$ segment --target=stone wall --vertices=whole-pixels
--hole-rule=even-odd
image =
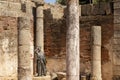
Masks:
[[[0,80],[17,80],[18,72],[18,17],[26,17],[26,15],[29,16],[29,17],[31,21],[31,26],[32,28],[31,33],[33,38],[33,21],[32,17],[33,19],[32,9],[33,3],[29,2],[28,2],[25,4],[24,3],[25,8],[24,9],[26,10],[24,13],[22,6],[24,6],[19,3],[18,4],[18,0],[0,0],[0,43],[1,41],[0,46]],[[29,56],[31,56],[31,60],[33,64],[33,62],[33,53],[31,53],[32,55]],[[31,4],[27,5],[26,4],[30,3]],[[31,40],[32,42],[33,45],[33,40]],[[33,50],[33,49],[34,48],[30,49]],[[31,66],[33,66],[32,64]]]
[[[33,15],[31,7],[35,6],[34,4],[30,2],[30,4],[28,3],[26,3],[30,5],[25,5],[24,7],[19,3],[13,3],[11,2],[7,3],[4,1],[0,1],[0,17],[1,15],[0,20],[0,43],[1,41],[0,48],[1,48],[0,51],[0,66],[1,64],[0,71],[0,76],[4,77],[6,76],[10,76],[14,77],[17,76],[17,69],[18,65],[17,61],[18,61],[17,57],[18,52],[17,50],[18,44],[17,40],[18,34],[17,36],[18,32],[17,27],[18,29],[17,23],[18,25],[17,19],[18,17],[22,17],[29,16],[33,19]],[[98,16],[94,16],[85,12],[85,13],[80,14],[85,16],[80,17],[80,40],[81,38],[80,44],[81,52],[80,56],[81,60],[80,65],[81,63],[80,69],[81,67],[81,74],[90,74],[91,72],[91,27],[95,25],[103,26],[102,27],[102,74],[103,80],[112,80],[112,62],[112,43],[114,33],[113,26],[113,19],[112,12],[106,13],[107,12],[106,10],[108,9],[104,9],[102,14],[93,14]],[[45,53],[47,57],[47,65],[48,71],[54,72],[61,71],[66,71],[65,69],[66,64],[65,60],[66,50],[66,29],[67,31],[66,22],[66,15],[65,6],[55,5],[45,4],[44,7],[44,34],[45,40],[44,38],[45,46]],[[32,19],[31,21],[31,25],[33,25],[33,21]],[[80,10],[83,10],[83,8],[80,7]],[[33,28],[31,31],[33,35]],[[119,27],[115,29],[119,29]],[[9,62],[9,66],[8,64]]]
[[[13,2],[20,2],[20,0],[0,0],[0,1],[4,1]]]
[[[119,42],[120,38],[120,0],[114,0],[114,31],[113,44],[113,68],[114,80],[119,80],[120,78],[120,53],[119,55],[120,51],[120,40]]]
[[[18,61],[17,56],[18,52],[17,54],[18,47],[17,34],[18,34],[17,29],[17,18],[11,17],[4,17],[0,16],[0,67],[1,65],[0,70],[0,76],[4,77],[7,76],[16,77],[17,75],[17,68],[18,66],[17,67]]]

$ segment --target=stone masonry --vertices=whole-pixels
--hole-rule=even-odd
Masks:
[[[114,5],[114,15],[112,15],[111,8],[109,8],[109,4],[102,10],[101,10],[100,14],[96,11],[98,10],[99,12],[99,9],[95,8],[94,9],[92,13],[92,10],[88,10],[90,11],[90,13],[82,10],[84,10],[93,8],[93,5],[88,5],[91,7],[87,8],[89,6],[83,5],[86,7],[80,7],[83,13],[81,14],[80,21],[80,40],[81,38],[80,45],[81,50],[80,59],[81,57],[80,64],[80,70],[81,75],[84,75],[91,74],[91,62],[92,58],[91,53],[92,55],[91,48],[92,43],[91,38],[91,34],[92,26],[97,25],[101,26],[101,30],[102,32],[101,36],[102,41],[101,48],[101,60],[102,80],[112,80],[112,78],[115,80],[119,80],[120,72],[120,60],[119,55],[120,49],[119,51],[120,43],[119,45],[120,34],[119,29],[120,31],[120,17],[119,19],[120,13],[120,2],[119,0],[115,0]],[[0,80],[18,80],[18,74],[19,76],[18,70],[19,64],[18,62],[20,61],[18,55],[20,53],[18,49],[18,45],[20,46],[22,45],[18,44],[19,40],[18,37],[19,25],[18,27],[19,22],[18,17],[23,17],[21,18],[29,17],[31,28],[31,32],[29,32],[29,34],[25,34],[24,37],[26,36],[27,37],[30,33],[31,37],[31,40],[29,44],[36,44],[34,43],[35,37],[35,29],[36,21],[39,24],[36,20],[36,14],[34,14],[34,10],[32,9],[36,8],[35,2],[39,1],[37,0],[26,0],[28,1],[22,0],[22,5],[20,0],[0,0]],[[43,22],[44,28],[43,27],[44,33],[43,40],[41,40],[41,43],[44,39],[44,46],[42,43],[47,59],[47,69],[49,72],[53,72],[66,71],[66,64],[65,60],[66,52],[66,29],[67,31],[66,23],[65,18],[66,20],[66,6],[56,5],[44,4],[43,9],[43,15],[39,14],[41,15],[38,16],[40,21]],[[25,61],[29,61],[32,63],[31,66],[31,71],[34,63],[35,66],[35,62],[32,61],[34,57],[33,49],[34,47],[33,45],[30,47],[31,46],[28,47],[30,52],[26,51],[27,54],[27,52],[32,55],[28,55],[26,56],[31,56],[25,59]],[[34,75],[32,75],[33,79],[37,80],[40,78],[38,77],[34,77]],[[41,16],[45,20],[41,21]],[[93,15],[94,10],[97,12]],[[20,54],[24,56],[26,55],[24,54]],[[30,70],[30,63],[29,65],[28,64]],[[100,9],[102,9],[101,5]],[[22,48],[21,51],[23,51],[24,52]],[[22,40],[25,41],[25,39]],[[31,57],[31,62],[30,60]],[[50,75],[49,78],[50,80]]]
[[[113,46],[113,62],[114,66],[113,64],[113,70],[114,78],[115,80],[120,79],[120,0],[114,0],[114,32],[113,43],[114,41]]]
[[[0,17],[0,67],[1,65],[0,70],[0,76],[4,77],[9,76],[16,77],[17,75],[17,69],[18,65],[17,67],[18,61],[17,56],[18,52],[17,54],[18,49],[17,46],[18,46],[17,42],[18,44],[17,37],[18,34],[17,29],[17,18],[13,17],[7,17],[3,16],[5,17]]]

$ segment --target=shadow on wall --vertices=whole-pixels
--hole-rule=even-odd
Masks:
[[[65,19],[63,16],[61,19],[57,19],[53,18],[53,13],[51,13],[51,9],[49,8],[45,10],[44,11],[44,27],[45,25],[44,29],[45,43],[45,52],[47,56],[52,57],[58,57],[56,58],[61,57],[63,57],[65,54],[65,50],[66,42],[65,44],[66,38],[65,40],[66,36],[66,24]]]

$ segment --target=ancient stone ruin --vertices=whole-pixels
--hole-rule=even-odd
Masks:
[[[66,74],[66,33],[67,29],[66,22],[66,17],[67,13],[66,10],[66,6],[63,6],[59,4],[48,4],[46,3],[42,0],[0,0],[0,80],[56,80],[65,80]],[[120,36],[120,0],[114,0],[110,3],[91,4],[81,5],[79,6],[80,12],[80,72],[81,80],[87,80],[91,79],[96,80],[120,80],[120,40],[119,42]],[[34,50],[36,46],[40,46],[42,51],[45,52],[46,57],[47,61],[47,76],[40,77],[36,76],[36,55],[34,54]]]

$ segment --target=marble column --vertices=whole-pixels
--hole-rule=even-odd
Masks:
[[[92,80],[102,80],[101,73],[101,26],[93,26],[92,29]]]

